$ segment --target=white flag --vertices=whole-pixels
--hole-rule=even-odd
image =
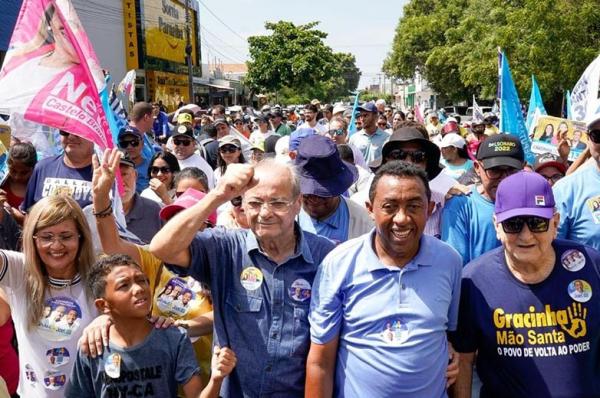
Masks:
[[[586,121],[591,120],[594,115],[600,114],[600,100],[599,96],[600,82],[600,56],[598,56],[586,69],[575,86],[571,94],[572,119],[578,121]]]

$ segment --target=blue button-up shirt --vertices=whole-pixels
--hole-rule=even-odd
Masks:
[[[254,234],[248,230],[209,229],[196,235],[190,246],[191,261],[189,274],[197,280],[210,284],[214,308],[215,328],[214,338],[215,344],[232,347],[237,356],[237,365],[230,376],[225,379],[221,393],[223,397],[304,397],[305,364],[310,342],[308,318],[312,284],[318,267],[322,260],[335,246],[332,242],[324,238],[302,231],[296,226],[298,241],[296,253],[283,264],[278,265],[272,261],[261,251]]]
[[[302,209],[298,217],[298,222],[300,226],[304,231],[309,232],[332,239],[337,244],[348,240],[349,228],[349,213],[348,206],[345,200],[341,199],[337,208],[330,216],[323,220],[318,220],[313,218]]]
[[[382,157],[382,150],[383,146],[387,141],[390,135],[389,133],[377,127],[377,130],[371,135],[367,134],[364,129],[357,132],[349,138],[349,143],[354,146],[363,154],[365,162],[368,164],[374,160]]]
[[[458,253],[448,245],[431,236],[421,236],[419,253],[403,268],[384,265],[373,250],[374,231],[359,238],[341,244],[325,258],[315,279],[310,313],[311,339],[318,344],[324,344],[339,336],[334,397],[445,397],[446,370],[448,363],[447,330],[456,330],[460,289],[462,261]]]

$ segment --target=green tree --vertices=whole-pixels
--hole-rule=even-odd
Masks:
[[[596,0],[412,0],[406,7],[397,27],[392,50],[384,63],[384,69],[387,73],[400,78],[411,78],[416,70],[429,82],[433,89],[453,100],[468,100],[473,95],[485,98],[494,98],[497,82],[497,47],[501,47],[509,59],[515,83],[522,98],[529,96],[531,74],[535,74],[549,111],[557,113],[564,90],[572,88],[587,65],[598,55],[600,38],[600,9]]]
[[[281,102],[297,103],[300,99],[318,98],[325,101],[344,96],[357,87],[360,76],[360,72],[356,65],[355,57],[351,54],[343,53],[336,53],[323,42],[327,34],[315,28],[319,22],[313,22],[303,25],[297,25],[287,21],[280,21],[276,23],[267,22],[264,27],[273,33],[268,35],[253,36],[248,39],[249,45],[250,61],[247,62],[248,70],[246,81],[252,92],[269,92],[276,93]]]

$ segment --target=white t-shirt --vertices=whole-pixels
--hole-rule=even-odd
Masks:
[[[0,251],[0,286],[7,292],[19,346],[20,380],[17,392],[21,397],[63,397],[65,393],[65,386],[70,376],[77,352],[77,343],[85,327],[96,317],[97,313],[91,298],[87,298],[84,283],[77,277],[71,286],[61,287],[59,282],[51,279],[44,298],[45,305],[43,317],[35,328],[28,329],[24,258],[23,253],[8,251]]]
[[[141,192],[140,196],[154,201],[158,203],[162,206],[166,206],[165,205],[162,200],[156,193],[154,193],[156,192],[149,187],[147,188],[146,188]],[[172,190],[168,190],[168,194],[171,199],[175,199],[175,189],[170,189]]]
[[[203,171],[206,175],[208,179],[209,189],[213,189],[215,185],[214,178],[214,174],[212,169],[206,160],[199,154],[196,152],[186,159],[182,160],[178,160],[179,165],[181,170],[187,167],[194,167],[198,168]]]
[[[263,133],[259,130],[254,130],[250,135],[249,140],[252,145],[260,145],[260,143],[265,141],[269,136],[275,135],[275,132],[269,130],[265,133]]]

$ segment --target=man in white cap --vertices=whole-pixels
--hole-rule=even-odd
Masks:
[[[558,237],[577,241],[600,250],[600,113],[593,116],[587,124],[588,129],[587,134],[589,151],[594,163],[558,181],[554,186],[557,208],[561,216],[558,233]]]

